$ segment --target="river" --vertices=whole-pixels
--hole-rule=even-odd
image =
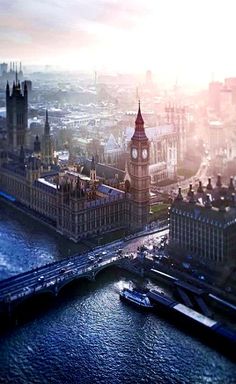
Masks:
[[[141,383],[166,384],[188,383],[195,384],[208,383],[231,384],[236,383],[236,368],[235,364],[197,339],[176,328],[166,320],[152,313],[142,313],[119,300],[119,289],[130,280],[131,276],[113,269],[109,269],[99,274],[95,282],[80,281],[64,291],[61,296],[50,306],[13,328],[0,334],[0,383],[80,384],[102,383],[107,384]],[[63,257],[83,248],[73,244],[47,228],[0,202],[0,279]]]

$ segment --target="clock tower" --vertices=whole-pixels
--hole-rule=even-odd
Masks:
[[[150,143],[146,135],[144,127],[144,121],[142,116],[139,101],[139,107],[137,117],[135,123],[135,130],[130,142],[129,146],[130,152],[130,156],[129,173],[130,177],[131,207],[131,223],[132,227],[138,228],[142,228],[148,221],[150,206],[150,199],[149,190],[150,184],[149,167],[150,147]]]

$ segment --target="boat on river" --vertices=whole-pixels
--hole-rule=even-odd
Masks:
[[[143,309],[149,309],[153,308],[153,306],[150,301],[147,295],[146,294],[133,289],[125,288],[120,291],[120,299],[136,306]]]

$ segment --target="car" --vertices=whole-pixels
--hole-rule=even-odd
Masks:
[[[38,280],[39,282],[44,280],[44,276],[43,275],[39,277]]]
[[[47,283],[47,287],[50,286],[55,285],[56,282],[55,281],[51,281]]]
[[[103,259],[101,256],[98,258],[98,262],[101,262]]]
[[[61,268],[60,271],[60,273],[65,273],[66,271],[66,269],[65,268]]]
[[[96,259],[95,258],[94,256],[89,256],[89,258],[88,258],[90,262],[92,262]]]

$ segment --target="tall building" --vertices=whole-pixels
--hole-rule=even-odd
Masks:
[[[27,86],[24,82],[24,87],[23,94],[20,85],[16,75],[16,82],[13,83],[12,91],[10,93],[10,87],[8,81],[6,88],[6,109],[7,131],[7,139],[8,149],[14,151],[18,151],[21,146],[27,146],[27,139],[28,117],[28,95]]]
[[[53,148],[52,137],[50,133],[50,127],[48,117],[48,112],[46,109],[46,118],[45,122],[44,133],[42,137],[41,156],[42,162],[47,166],[51,166],[49,165],[53,164],[54,154]]]
[[[149,192],[150,184],[149,165],[150,151],[150,143],[146,135],[144,127],[144,121],[142,116],[140,106],[140,102],[137,117],[135,123],[135,130],[130,143],[130,160],[129,173],[131,182],[130,187],[132,198],[132,208],[131,206],[132,221],[135,227],[142,227],[143,225],[147,224],[149,215],[150,203],[150,196]]]

